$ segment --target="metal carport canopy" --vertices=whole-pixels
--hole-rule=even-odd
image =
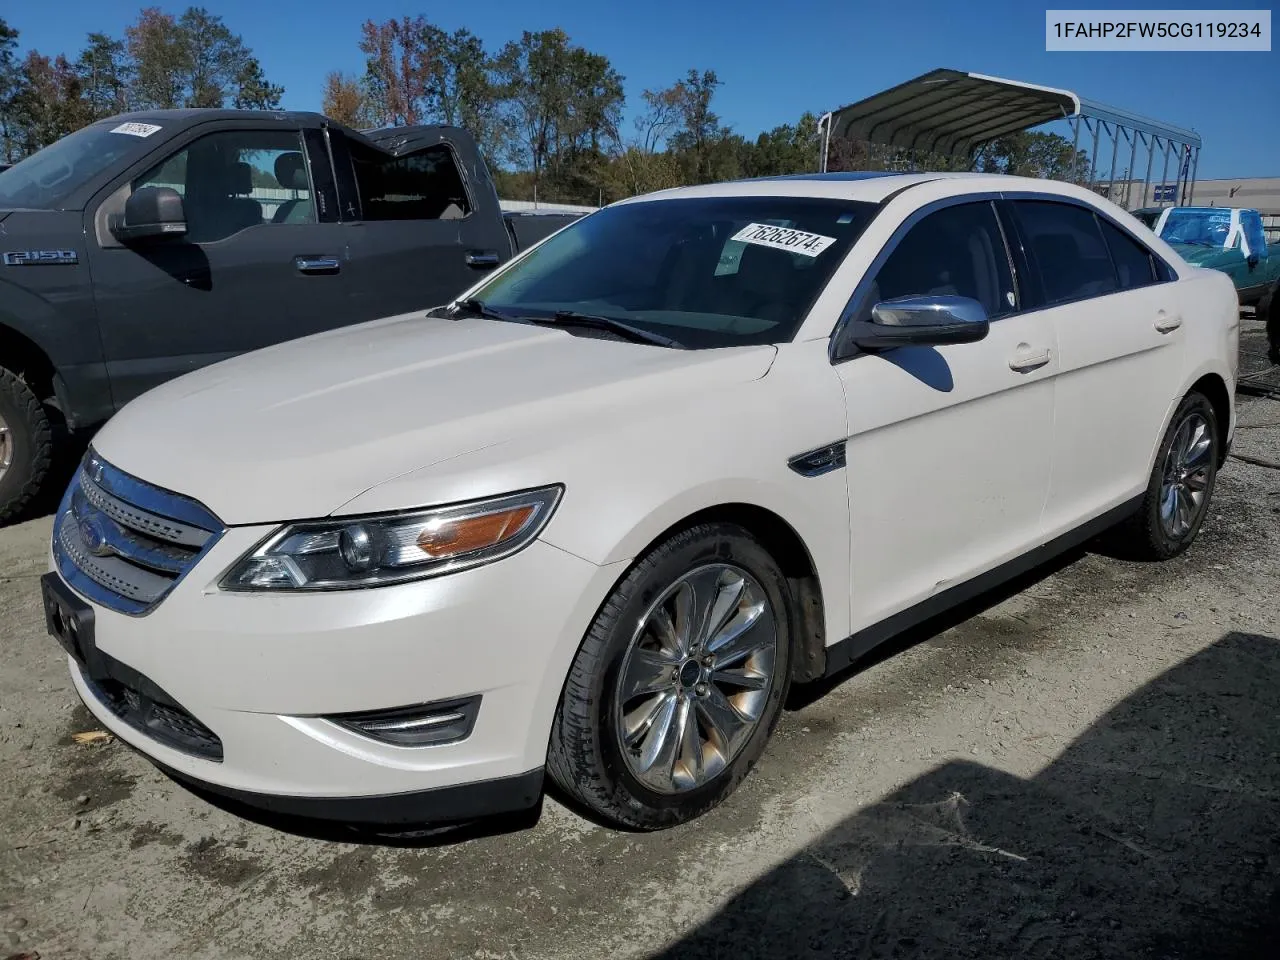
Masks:
[[[1196,133],[1081,98],[1071,91],[943,68],[938,69],[830,113],[828,136],[951,155],[969,155],[987,141],[1051,121],[1083,116],[1115,124],[1133,130],[1199,147],[1202,142]]]

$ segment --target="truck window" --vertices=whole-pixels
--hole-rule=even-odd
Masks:
[[[1241,211],[1241,226],[1248,248],[1246,252],[1248,256],[1266,257],[1268,254],[1264,230],[1260,215],[1256,210]]]
[[[433,146],[405,156],[394,157],[352,141],[351,154],[356,181],[365,220],[419,220],[460,219],[472,212],[466,190],[451,149],[445,145]]]
[[[245,228],[263,224],[315,223],[316,219],[307,168],[300,137],[297,131],[242,130],[217,132],[201,137],[133,181],[133,190],[148,186],[169,186],[183,196],[190,242],[219,241]]]

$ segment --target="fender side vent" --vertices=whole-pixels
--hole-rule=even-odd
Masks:
[[[846,441],[840,441],[793,457],[788,460],[788,466],[797,473],[806,477],[814,477],[846,467]]]

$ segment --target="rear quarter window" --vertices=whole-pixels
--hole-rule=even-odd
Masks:
[[[1102,218],[1097,218],[1101,228],[1114,263],[1119,282],[1120,289],[1125,290],[1145,286],[1157,282],[1157,274],[1153,256],[1147,248],[1129,234]]]

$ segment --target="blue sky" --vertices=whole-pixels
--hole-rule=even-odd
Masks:
[[[425,5],[399,0],[322,0],[286,5],[239,0],[206,0],[255,51],[272,81],[285,85],[285,107],[318,110],[324,73],[333,69],[360,73],[364,63],[357,46],[361,21],[422,12],[448,30],[466,25],[494,49],[525,30],[562,26],[577,43],[608,56],[625,78],[629,102],[638,102],[641,90],[669,85],[692,67],[715,70],[724,83],[716,103],[721,118],[745,136],[796,119],[805,109],[822,112],[941,66],[1072,89],[1080,95],[1196,130],[1204,140],[1199,177],[1280,176],[1280,51],[1261,53],[1049,53],[1044,50],[1044,4],[1015,0],[917,0],[913,2],[765,0],[650,0],[626,5],[584,0],[501,0]],[[4,18],[21,32],[21,47],[74,55],[89,30],[121,35],[141,4],[114,0],[60,0],[56,3],[5,4]],[[1246,7],[1248,0],[1219,5],[1200,0],[1196,9]],[[189,4],[163,2],[160,7],[178,13]]]

